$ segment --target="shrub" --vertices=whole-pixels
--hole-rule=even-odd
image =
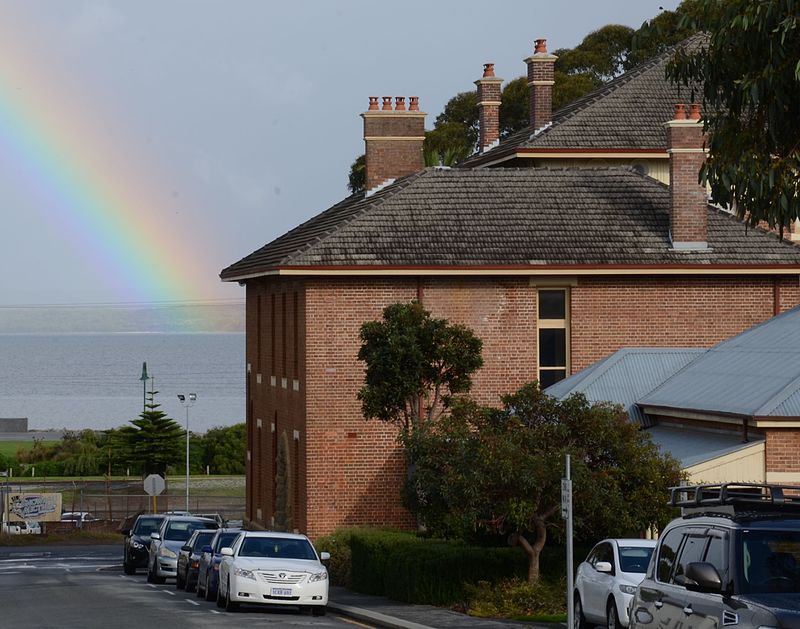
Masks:
[[[327,564],[331,584],[350,588],[352,584],[351,569],[351,556],[350,543],[352,536],[358,533],[352,529],[341,529],[330,535],[321,537],[315,541],[315,546],[319,552],[325,551],[330,553],[331,557]]]
[[[475,585],[464,586],[468,599],[468,614],[480,617],[498,617],[516,619],[553,619],[565,613],[565,598],[566,584],[563,580],[552,583],[542,581],[533,585],[521,579],[511,579],[493,584],[483,581]]]

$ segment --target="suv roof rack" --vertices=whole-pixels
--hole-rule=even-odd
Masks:
[[[687,485],[670,488],[670,506],[686,508],[696,510],[711,507],[732,507],[734,512],[770,509],[800,511],[800,486],[752,483],[723,483],[719,484]]]

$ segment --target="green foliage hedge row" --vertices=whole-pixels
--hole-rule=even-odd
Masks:
[[[317,541],[317,548],[331,553],[330,573],[333,583],[342,584],[362,593],[387,596],[404,602],[446,606],[465,601],[465,584],[476,584],[481,581],[493,583],[512,577],[524,578],[527,573],[527,558],[519,547],[488,548],[467,545],[462,542],[425,539],[410,533],[354,529],[340,532]],[[351,557],[348,565],[347,552]]]

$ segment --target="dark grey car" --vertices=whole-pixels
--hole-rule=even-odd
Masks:
[[[674,488],[671,503],[689,510],[684,516],[670,523],[662,533],[645,578],[639,586],[630,607],[630,628],[671,628],[706,629],[721,627],[772,628],[800,628],[800,487],[746,484],[724,484]]]

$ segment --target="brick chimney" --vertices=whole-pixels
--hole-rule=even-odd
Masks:
[[[499,113],[501,102],[501,87],[503,79],[494,76],[494,63],[485,63],[482,78],[476,81],[479,112],[479,151],[483,152],[494,146],[499,141],[500,133]]]
[[[705,139],[699,104],[691,104],[687,115],[687,107],[683,104],[675,104],[675,118],[666,123],[668,139],[668,152],[670,156],[670,237],[675,250],[704,250],[708,248],[707,240],[708,236],[708,196],[706,187],[698,181],[699,172],[706,158]]]
[[[382,106],[378,105],[378,97],[370,96],[368,110],[360,115],[364,120],[364,133],[366,160],[366,190],[369,191],[389,181],[421,170],[424,166],[423,153],[424,125],[425,113],[419,110],[418,96],[409,97],[409,106],[406,110],[405,97],[395,97],[395,106],[392,108],[392,97],[384,96]]]
[[[534,54],[524,60],[527,64],[530,106],[530,125],[534,131],[539,130],[552,121],[552,91],[554,83],[554,66],[558,57],[548,53],[545,39],[536,39],[535,44]]]

